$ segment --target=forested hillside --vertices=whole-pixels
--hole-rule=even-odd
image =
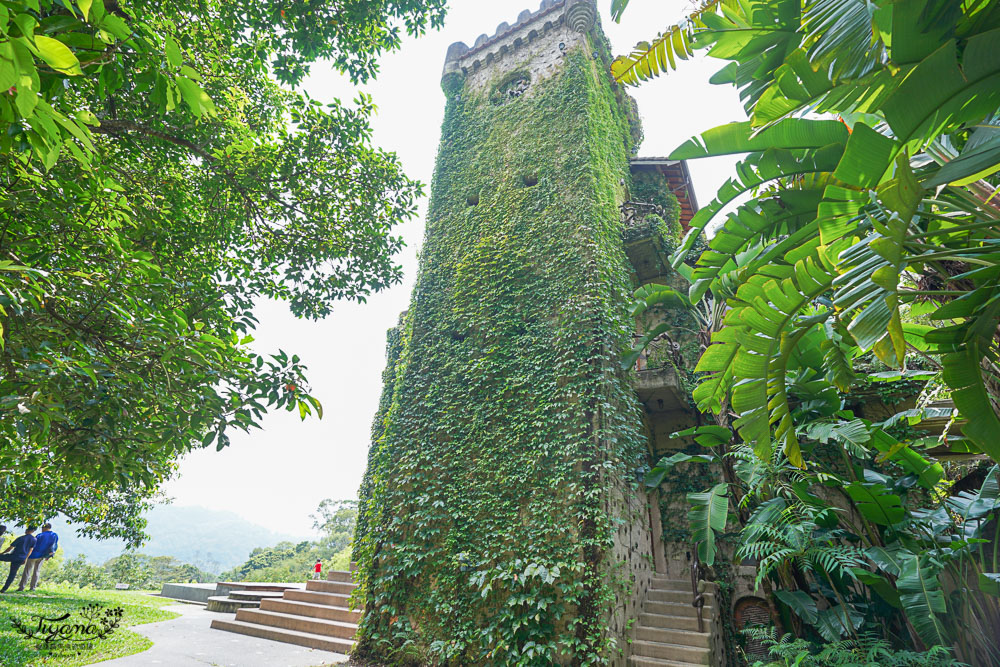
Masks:
[[[170,556],[182,562],[192,564],[205,571],[218,574],[245,561],[254,549],[273,546],[283,541],[299,542],[309,537],[279,532],[280,526],[272,528],[253,523],[232,512],[211,510],[201,507],[184,507],[168,505],[153,508],[146,516],[148,523],[146,531],[152,538],[139,551],[150,556]],[[83,554],[92,562],[101,563],[122,553],[125,545],[123,540],[100,541],[76,536],[75,529],[60,519],[52,522],[60,537],[60,544],[67,559]]]

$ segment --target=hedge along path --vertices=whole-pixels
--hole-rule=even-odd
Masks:
[[[461,74],[448,74],[442,83],[448,98],[419,273],[409,312],[389,334],[383,398],[374,424],[354,551],[358,563],[356,599],[364,610],[355,655],[396,664],[606,664],[623,640],[607,631],[606,615],[628,592],[628,578],[610,556],[619,523],[636,520],[622,509],[621,492],[638,493],[636,470],[647,462],[647,443],[637,399],[619,359],[630,344],[633,329],[626,310],[633,284],[622,244],[622,225],[618,209],[630,184],[629,156],[638,134],[631,101],[614,89],[607,73],[610,56],[606,39],[595,29],[584,46],[568,50],[560,71],[515,98],[506,91],[531,73],[515,70],[483,90],[472,90]]]

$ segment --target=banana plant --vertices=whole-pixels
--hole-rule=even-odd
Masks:
[[[985,454],[1000,461],[1000,369],[994,361],[1000,311],[1000,202],[994,182],[1000,166],[1000,139],[995,131],[1000,99],[1000,11],[996,2],[935,0],[844,2],[840,0],[747,0],[703,4],[695,17],[681,24],[685,43],[729,63],[712,81],[738,87],[751,120],[711,129],[674,150],[672,160],[743,154],[735,176],[723,185],[716,199],[696,214],[689,233],[671,261],[676,268],[688,261],[696,240],[736,197],[748,191],[758,196],[729,215],[694,266],[688,298],[693,305],[710,293],[729,296],[729,311],[696,370],[708,373],[694,395],[701,409],[717,409],[728,403],[736,411],[738,432],[765,460],[776,446],[799,468],[804,464],[789,416],[791,411],[785,389],[789,359],[812,325],[830,324],[891,367],[903,367],[914,344],[928,348],[943,366],[942,376],[966,422],[963,433]],[[664,70],[652,45],[645,56],[620,60],[611,70],[622,83],[635,84]],[[904,307],[920,298],[936,302],[940,308],[929,316],[941,326],[924,332],[916,344],[906,330]]]

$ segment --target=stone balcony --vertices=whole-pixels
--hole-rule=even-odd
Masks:
[[[636,364],[634,386],[638,397],[645,407],[648,414],[653,415],[657,413],[670,412],[680,410],[687,410],[689,406],[677,372],[672,364],[663,364],[651,369],[649,355],[656,345],[655,341],[652,346],[648,347],[640,356]]]
[[[665,366],[660,368],[640,370],[635,375],[634,387],[639,398],[650,414],[680,410],[687,410],[689,406],[676,371],[671,366]]]

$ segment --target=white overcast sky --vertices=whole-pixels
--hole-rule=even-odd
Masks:
[[[233,434],[232,446],[220,453],[212,448],[190,454],[181,462],[179,477],[166,485],[165,491],[176,505],[194,505],[233,512],[278,532],[306,535],[312,531],[309,516],[323,498],[355,499],[366,462],[371,422],[379,401],[386,332],[408,306],[424,231],[425,199],[420,204],[420,215],[397,229],[408,245],[399,258],[405,270],[404,283],[373,297],[365,304],[342,303],[329,318],[318,323],[294,319],[283,304],[264,303],[256,311],[261,322],[254,346],[263,353],[281,349],[300,355],[307,365],[315,394],[324,403],[325,419],[300,421],[296,414],[281,412],[266,416],[262,429],[248,435]],[[425,183],[429,192],[445,102],[439,83],[447,46],[459,40],[471,45],[481,33],[493,34],[500,22],[514,23],[523,8],[537,9],[537,0],[451,0],[444,28],[415,39],[407,38],[399,51],[382,58],[378,81],[361,88],[373,96],[380,112],[373,122],[375,144],[397,153],[408,175]],[[630,91],[637,100],[644,121],[645,139],[639,155],[664,156],[691,136],[716,125],[745,118],[736,93],[731,87],[713,86],[706,81],[724,62],[700,57],[672,74]],[[633,0],[620,25],[610,21],[610,0],[598,0],[603,23],[616,55],[626,52],[641,39],[649,39],[691,9],[686,0]],[[689,162],[699,204],[705,205],[728,175],[732,159],[717,159]],[[305,86],[310,95],[322,101],[355,99],[355,89],[341,76],[319,65]]]

